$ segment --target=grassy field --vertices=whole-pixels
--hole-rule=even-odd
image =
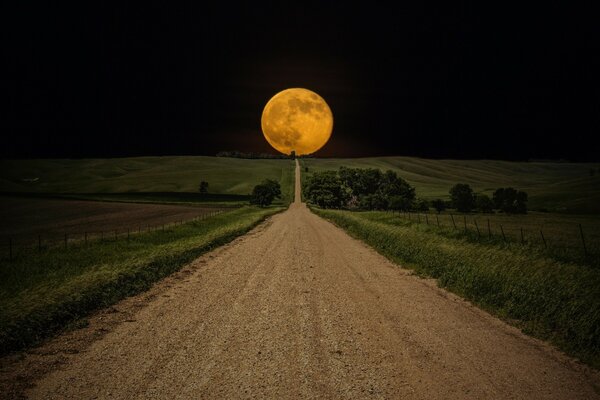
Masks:
[[[468,237],[474,241],[502,244],[509,243],[524,244],[558,260],[600,267],[600,215],[579,215],[532,212],[525,215],[487,214],[461,214],[446,212],[439,214],[434,212],[424,213],[389,213],[382,212],[377,214],[379,221],[391,224],[403,224],[407,222],[418,223],[440,229],[435,231],[450,237],[462,237],[466,231]]]
[[[273,207],[262,209],[250,206],[230,210],[204,220],[143,234],[132,236],[130,240],[107,240],[71,246],[66,250],[62,248],[50,249],[42,253],[30,252],[10,261],[5,259],[0,262],[0,354],[28,346],[62,329],[65,325],[85,316],[91,311],[114,303],[124,297],[147,289],[151,283],[175,271],[204,252],[223,244],[246,232],[268,216],[280,211],[283,207]]]
[[[425,276],[436,278],[441,286],[450,290],[523,329],[527,333],[549,340],[565,351],[583,360],[596,368],[600,368],[600,270],[572,263],[561,262],[547,256],[542,252],[517,244],[487,243],[474,241],[467,237],[438,234],[436,227],[411,222],[395,218],[391,221],[389,213],[375,212],[356,212],[313,209],[317,214],[330,220],[392,260]]]
[[[589,214],[600,214],[600,172],[590,177],[590,168],[599,168],[598,164],[545,162],[516,162],[485,160],[435,160],[406,157],[378,157],[373,158],[339,159],[302,159],[302,167],[308,167],[308,174],[315,171],[337,169],[341,166],[360,168],[378,168],[382,170],[394,170],[416,188],[417,196],[427,199],[439,198],[448,199],[448,191],[455,183],[469,183],[476,192],[491,195],[496,188],[511,186],[529,193],[529,207],[533,210],[545,209],[553,212]],[[308,175],[304,173],[303,179]]]
[[[199,199],[189,195],[180,196],[175,193],[197,193],[200,182],[206,180],[209,184],[209,193],[221,195],[249,195],[253,187],[264,179],[272,179],[281,182],[283,199],[280,204],[289,204],[292,198],[294,164],[292,160],[278,159],[247,159],[216,157],[188,156],[147,157],[73,160],[65,159],[19,160],[0,160],[0,192],[13,193],[77,194],[77,198],[86,197],[92,199],[137,201],[141,200],[150,201],[186,202],[190,200],[215,201],[215,198]],[[216,200],[232,201],[247,199],[234,198]],[[126,192],[129,196],[118,194]]]

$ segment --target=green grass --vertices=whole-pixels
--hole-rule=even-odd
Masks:
[[[382,170],[392,169],[416,188],[417,196],[427,199],[439,198],[448,199],[449,188],[457,183],[469,183],[476,192],[491,195],[496,188],[511,186],[529,193],[529,207],[533,210],[545,210],[566,213],[600,214],[600,173],[590,177],[590,168],[598,168],[598,164],[546,162],[516,162],[485,160],[434,160],[409,157],[377,157],[373,158],[339,159],[328,159],[306,158],[301,160],[305,179],[304,167],[309,167],[309,174],[315,171],[337,169],[341,166],[360,168],[378,168]]]
[[[245,159],[218,157],[188,156],[167,156],[165,157],[149,157],[71,160],[67,159],[17,160],[0,160],[0,192],[17,193],[35,193],[90,194],[96,196],[100,194],[130,193],[173,193],[178,192],[197,193],[200,181],[208,181],[210,193],[222,195],[249,195],[253,187],[264,179],[272,179],[281,183],[283,198],[281,204],[288,204],[292,200],[294,163],[292,160],[278,159]]]
[[[154,282],[177,270],[203,253],[217,246],[221,245],[246,232],[268,216],[280,211],[283,207],[273,207],[262,209],[254,207],[243,207],[222,213],[210,218],[155,232],[132,236],[130,240],[115,240],[95,241],[86,246],[81,243],[65,250],[60,248],[50,249],[39,254],[32,252],[24,254],[11,261],[4,259],[0,261],[0,355],[31,345],[55,333],[74,321],[86,316],[90,311],[112,304],[124,297],[146,290]]]
[[[437,228],[439,223],[440,228],[435,231],[448,237],[459,238],[465,237],[465,220],[467,231],[466,237],[475,242],[485,242],[491,244],[503,244],[507,242],[518,244],[524,244],[534,250],[557,260],[577,263],[591,266],[600,267],[600,215],[578,215],[532,212],[525,215],[490,214],[461,214],[446,212],[439,214],[434,212],[424,213],[381,213],[377,214],[377,220],[389,224],[402,224],[410,221]],[[583,230],[586,248],[584,249],[579,225]],[[521,238],[521,228],[523,233]]]
[[[334,222],[352,235],[362,240],[390,259],[425,276],[436,278],[439,284],[491,312],[522,328],[525,332],[550,341],[568,353],[578,357],[596,368],[600,368],[600,270],[572,263],[557,261],[534,249],[516,244],[480,243],[465,237],[439,234],[436,227],[401,220],[396,216],[392,222],[388,213],[376,212],[358,212],[312,209],[315,213]]]

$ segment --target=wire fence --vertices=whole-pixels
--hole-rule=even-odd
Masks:
[[[3,260],[12,261],[18,256],[34,252],[40,253],[52,249],[62,249],[67,250],[72,247],[78,245],[83,245],[85,246],[100,242],[111,241],[115,242],[120,240],[129,241],[135,236],[151,232],[166,232],[168,229],[188,223],[201,221],[215,216],[223,212],[223,210],[215,210],[187,219],[181,219],[170,222],[147,224],[137,224],[114,229],[100,230],[86,230],[78,232],[50,233],[42,233],[32,236],[20,236],[18,237],[9,235],[4,237],[5,249]]]
[[[527,216],[511,218],[519,218],[521,223],[503,220],[502,217],[465,214],[401,212],[397,214],[402,218],[413,223],[427,225],[442,231],[461,233],[473,240],[506,243],[516,243],[526,246],[534,246],[556,253],[570,254],[573,259],[595,260],[599,265],[600,252],[599,227],[593,228],[585,227],[580,223],[567,223],[563,222],[554,224],[540,223],[534,218],[527,220]]]

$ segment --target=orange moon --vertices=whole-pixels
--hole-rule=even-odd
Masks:
[[[315,92],[302,88],[291,88],[279,92],[269,100],[265,106],[262,114],[261,123],[263,134],[271,146],[280,152],[288,155],[293,151],[298,155],[304,155],[314,153],[325,145],[331,136],[333,125],[333,116],[331,110],[325,100]]]

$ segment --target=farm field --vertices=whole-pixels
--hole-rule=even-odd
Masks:
[[[270,215],[282,211],[282,207],[261,208],[248,206],[229,210],[199,220],[131,236],[130,240],[109,238],[88,243],[75,243],[67,248],[55,247],[39,253],[35,251],[23,252],[10,260],[4,257],[0,259],[0,348],[0,355],[32,344],[54,333],[79,318],[85,317],[92,310],[112,304],[122,298],[147,289],[151,283],[174,272],[203,253],[228,242],[247,231]]]
[[[116,233],[122,235],[129,229],[132,233],[152,227],[187,221],[223,209],[211,207],[153,204],[141,204],[69,200],[43,198],[29,198],[0,196],[0,218],[3,222],[0,228],[0,238],[3,248],[11,237],[14,246],[38,245],[39,239],[45,247],[57,242],[62,243],[65,233],[72,240],[81,240],[86,232],[89,238],[98,237],[103,233],[110,237]]]
[[[529,195],[528,207],[532,210],[544,210],[563,213],[596,214],[600,213],[600,174],[590,175],[590,168],[598,168],[598,164],[550,162],[518,162],[487,160],[436,160],[411,157],[375,157],[376,158],[328,159],[306,158],[301,160],[303,168],[308,167],[308,172],[303,171],[303,180],[311,173],[317,171],[337,169],[341,166],[357,168],[378,168],[384,171],[388,169],[394,170],[416,188],[417,196],[428,200],[436,198],[448,199],[448,191],[455,183],[466,183],[471,185],[476,192],[491,195],[496,188],[509,186],[526,191]]]
[[[15,193],[75,194],[94,199],[134,201],[138,200],[164,202],[190,202],[190,195],[178,196],[173,193],[198,194],[198,188],[201,181],[209,182],[208,192],[213,195],[249,195],[253,187],[265,179],[272,179],[280,182],[282,189],[281,204],[289,204],[293,192],[293,161],[283,159],[246,159],[219,157],[189,156],[167,156],[165,157],[145,157],[102,159],[86,159],[76,160],[66,159],[4,160],[0,161],[0,192]],[[215,200],[227,201],[237,200],[233,198],[221,198]],[[192,202],[202,202],[192,196]],[[123,198],[123,193],[130,197]]]

